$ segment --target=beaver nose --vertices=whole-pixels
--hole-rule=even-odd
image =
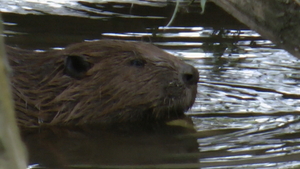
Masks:
[[[197,83],[199,80],[199,73],[197,69],[190,65],[186,64],[184,65],[183,66],[181,70],[181,74],[183,82],[187,85],[193,85],[197,84]]]

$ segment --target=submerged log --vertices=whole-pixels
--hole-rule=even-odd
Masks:
[[[277,45],[277,46],[286,50],[293,55],[300,58],[300,1],[296,0],[210,0],[224,9],[226,11],[231,14],[241,22],[245,24],[260,34],[265,38],[270,40]]]

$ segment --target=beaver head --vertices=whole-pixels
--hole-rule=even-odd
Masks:
[[[22,51],[10,48],[7,53],[12,67],[14,71],[12,78],[12,83],[18,119],[20,125],[27,126],[37,126],[42,124],[61,125],[102,124],[107,124],[127,122],[142,122],[165,121],[182,117],[185,111],[189,109],[193,104],[197,92],[198,72],[194,67],[185,63],[176,57],[150,44],[139,42],[131,42],[111,40],[101,40],[99,41],[78,43],[67,47],[64,50],[40,53],[34,52]]]

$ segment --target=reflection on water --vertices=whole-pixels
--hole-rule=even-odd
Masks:
[[[137,166],[148,168],[156,165],[169,166],[177,164],[185,168],[195,167],[199,167],[198,160],[200,157],[197,140],[193,134],[195,130],[177,126],[159,126],[141,129],[139,126],[117,126],[110,128],[106,128],[98,126],[97,127],[75,128],[69,129],[61,127],[57,128],[47,128],[23,130],[23,139],[30,151],[30,160],[31,164],[37,164],[41,167],[59,168],[63,167],[74,168],[130,168]]]
[[[135,164],[142,164],[146,168],[205,168],[209,169],[230,168],[300,168],[300,141],[299,137],[300,125],[300,93],[299,82],[300,78],[299,69],[300,62],[294,57],[261,37],[255,32],[246,28],[223,11],[212,4],[207,4],[205,15],[200,15],[199,4],[183,7],[176,17],[174,24],[170,27],[164,27],[171,15],[175,7],[171,4],[165,4],[160,7],[155,2],[150,6],[138,4],[124,3],[120,4],[110,3],[97,4],[85,2],[76,3],[72,0],[73,6],[65,5],[63,9],[69,9],[68,16],[57,16],[58,11],[52,10],[52,15],[18,15],[25,12],[42,14],[40,6],[35,6],[36,10],[15,10],[3,15],[6,22],[6,30],[5,34],[7,44],[29,49],[40,49],[59,48],[71,43],[104,38],[145,41],[151,42],[194,65],[200,71],[200,80],[196,102],[193,107],[188,113],[192,118],[196,131],[191,138],[178,134],[158,134],[142,133],[135,135],[122,135],[101,131],[87,133],[82,131],[65,131],[60,129],[49,132],[43,132],[26,137],[26,141],[31,147],[40,146],[37,153],[34,148],[30,148],[31,152],[35,151],[33,161],[41,164],[46,159],[41,154],[54,150],[54,156],[57,162],[63,159],[75,160],[71,150],[81,150],[83,155],[101,155],[97,151],[103,150],[101,160],[97,161],[100,166],[107,165],[112,168],[120,168],[122,164],[128,164],[127,168],[136,168]],[[81,166],[90,162],[83,156],[77,164]],[[112,149],[125,154],[113,154]],[[125,163],[126,160],[136,160],[135,163]],[[81,144],[84,149],[77,149]],[[46,8],[44,14],[51,9]],[[35,144],[38,139],[40,144]],[[51,138],[51,141],[44,138]]]

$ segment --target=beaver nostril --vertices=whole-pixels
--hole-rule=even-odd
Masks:
[[[184,81],[189,82],[193,79],[193,75],[191,74],[185,74],[183,75]]]
[[[193,66],[189,65],[185,65],[187,66],[184,66],[183,70],[182,77],[183,82],[187,85],[193,85],[197,84],[197,83],[199,79],[199,74],[197,70],[197,68],[196,70]]]
[[[197,81],[194,75],[192,74],[183,74],[183,79],[184,83],[188,85],[192,85],[197,83]]]

